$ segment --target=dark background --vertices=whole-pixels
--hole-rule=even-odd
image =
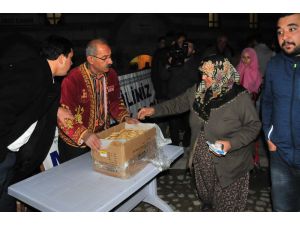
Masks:
[[[255,24],[250,27],[250,13],[218,13],[218,26],[213,28],[209,27],[209,13],[162,13],[158,14],[144,13],[63,13],[55,25],[50,23],[46,13],[21,13],[17,14],[1,13],[0,18],[0,54],[3,49],[7,47],[12,39],[22,35],[26,35],[30,38],[40,41],[50,34],[54,34],[61,35],[71,40],[74,45],[75,56],[73,61],[75,66],[83,62],[85,58],[84,51],[86,45],[88,41],[96,37],[102,37],[108,40],[112,48],[113,53],[114,67],[118,70],[119,74],[127,73],[129,69],[129,62],[135,57],[141,54],[145,54],[152,55],[156,47],[157,38],[167,34],[171,35],[180,32],[184,32],[195,42],[199,55],[206,48],[214,43],[218,34],[225,32],[229,39],[229,44],[233,48],[235,55],[239,56],[240,51],[246,46],[248,36],[257,33],[261,33],[264,40],[269,46],[276,41],[275,31],[277,14],[273,13],[256,13],[257,20]],[[47,15],[53,18],[53,14]],[[13,55],[19,54],[16,51]]]

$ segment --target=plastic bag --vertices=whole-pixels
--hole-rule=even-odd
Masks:
[[[156,144],[157,144],[154,158],[148,158],[146,157],[142,159],[151,163],[161,171],[166,170],[169,168],[170,168],[171,161],[167,158],[163,152],[163,146],[164,146],[171,143],[171,139],[167,138],[164,138],[164,137],[160,128],[157,124],[147,123],[140,123],[132,126],[130,124],[126,124],[126,127],[130,128],[135,127],[135,128],[139,127],[141,129],[146,128],[144,129],[148,129],[154,127],[155,127],[156,131]]]

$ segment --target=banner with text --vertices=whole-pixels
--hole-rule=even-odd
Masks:
[[[154,103],[155,95],[155,94],[153,86],[151,79],[151,69],[146,69],[148,70],[144,70],[120,76],[119,77],[120,86],[121,90],[121,94],[124,101],[129,110],[132,114],[133,117],[135,117],[139,109],[146,106],[149,106]]]

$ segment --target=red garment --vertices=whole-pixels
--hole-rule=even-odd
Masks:
[[[88,130],[92,132],[97,132],[106,129],[110,126],[110,117],[111,117],[119,122],[123,122],[126,117],[130,115],[120,95],[120,88],[117,74],[114,69],[110,69],[108,73],[100,79],[97,85],[98,91],[100,87],[101,99],[102,100],[96,99],[96,94],[94,88],[94,82],[88,69],[85,64],[83,64],[71,70],[67,76],[63,80],[61,88],[61,98],[60,102],[61,106],[70,110],[74,116],[74,120],[67,120],[67,126],[59,125],[59,135],[66,143],[72,146],[78,147],[83,144],[82,135]],[[96,107],[96,102],[102,102],[103,105]],[[80,147],[85,147],[84,145]]]

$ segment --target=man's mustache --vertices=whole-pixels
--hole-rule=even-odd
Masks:
[[[288,44],[291,45],[295,45],[293,46],[297,45],[293,42],[285,41],[282,41],[284,42],[280,45],[283,47]]]

